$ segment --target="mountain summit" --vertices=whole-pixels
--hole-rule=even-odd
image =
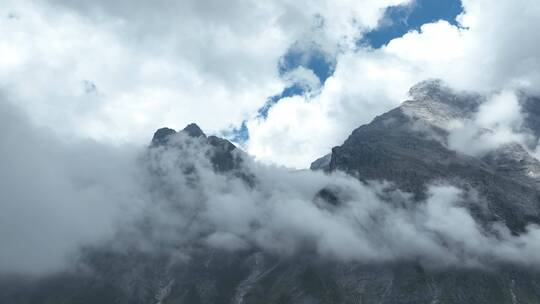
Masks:
[[[156,146],[166,144],[170,137],[177,133],[174,129],[165,127],[159,129],[155,132],[151,141],[151,145]],[[179,131],[191,137],[197,138],[198,137],[202,137],[206,138],[206,136],[197,124],[193,123],[189,123],[183,130]]]
[[[344,171],[365,181],[374,180],[384,180],[392,182],[403,191],[412,193],[419,199],[425,198],[428,185],[443,180],[463,189],[475,189],[489,201],[488,209],[472,210],[480,221],[503,221],[513,232],[521,232],[531,222],[540,223],[540,191],[539,187],[540,163],[518,144],[504,145],[484,155],[472,156],[458,152],[449,147],[448,139],[449,133],[448,125],[453,121],[462,121],[470,119],[482,101],[481,96],[455,92],[445,86],[439,81],[425,81],[413,87],[410,94],[412,99],[404,102],[401,106],[375,118],[372,122],[356,129],[341,146],[333,148],[331,153],[312,164],[312,169],[322,169],[328,172],[335,171]]]
[[[197,124],[193,123],[190,124],[188,124],[182,131],[188,134],[189,136],[194,137],[207,137]]]

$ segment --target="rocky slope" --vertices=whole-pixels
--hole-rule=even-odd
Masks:
[[[487,212],[476,211],[477,216],[489,221],[502,221],[513,231],[519,232],[530,222],[540,222],[540,197],[539,186],[540,162],[534,158],[519,144],[508,144],[486,154],[475,157],[457,152],[448,147],[447,141],[448,131],[446,126],[454,119],[468,119],[476,110],[480,102],[480,96],[454,93],[438,81],[427,81],[419,84],[411,89],[412,100],[404,102],[401,106],[375,118],[371,123],[355,129],[343,145],[333,148],[330,159],[326,166],[320,166],[317,161],[312,165],[312,169],[323,169],[328,171],[341,170],[358,177],[362,180],[386,180],[395,183],[400,189],[413,193],[419,198],[423,197],[428,184],[443,180],[465,189],[476,188],[489,204]],[[535,125],[530,126],[538,132]]]

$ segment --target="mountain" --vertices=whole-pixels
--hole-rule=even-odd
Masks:
[[[312,169],[323,169],[329,171],[341,170],[366,181],[371,180],[385,180],[393,182],[402,190],[413,193],[419,198],[425,197],[426,185],[441,180],[449,181],[463,189],[476,189],[489,203],[489,210],[481,215],[477,209],[476,215],[488,221],[503,221],[512,231],[521,232],[528,223],[540,223],[540,194],[539,190],[540,162],[534,158],[519,144],[507,144],[483,156],[475,157],[459,153],[449,148],[447,143],[449,131],[446,126],[454,119],[470,119],[482,100],[479,96],[455,93],[438,81],[425,81],[410,89],[411,100],[405,101],[401,106],[375,118],[371,123],[357,128],[341,146],[333,148],[330,158],[322,167],[318,160],[311,165]]]
[[[278,254],[255,245],[231,249],[207,246],[202,237],[211,233],[213,223],[207,223],[199,215],[204,206],[197,198],[206,196],[203,183],[217,179],[231,181],[231,187],[239,183],[249,191],[257,189],[263,180],[254,170],[249,157],[226,139],[207,135],[194,123],[180,131],[164,128],[157,130],[142,161],[151,178],[147,185],[160,209],[165,209],[172,219],[182,217],[187,224],[170,232],[184,236],[188,241],[172,240],[155,232],[169,231],[158,228],[151,213],[137,223],[136,242],[127,242],[120,251],[109,243],[85,247],[75,269],[39,278],[16,276],[0,276],[0,303],[276,303],[540,303],[540,271],[511,263],[499,263],[490,267],[428,267],[419,260],[395,260],[381,263],[344,261],[322,257],[309,248],[287,255]],[[368,185],[374,181],[388,181],[390,188],[410,195],[413,202],[421,205],[429,195],[429,185],[445,182],[475,194],[481,199],[466,206],[476,221],[487,230],[495,223],[504,225],[515,237],[525,233],[529,224],[540,223],[540,162],[529,153],[529,148],[516,143],[509,143],[483,154],[473,155],[459,152],[451,148],[449,139],[453,131],[450,127],[455,120],[471,120],[484,100],[482,96],[452,90],[439,81],[432,80],[419,83],[410,90],[411,99],[353,131],[344,143],[311,164],[311,170],[329,173],[344,172]],[[540,105],[535,98],[523,96],[520,100],[526,116],[522,128],[537,139],[540,135]],[[321,200],[327,203],[323,208],[340,208],[343,198],[340,187],[321,187],[313,199],[314,204]],[[179,249],[190,252],[188,257],[177,257]],[[149,242],[151,250],[146,250],[137,243]],[[122,236],[135,234],[132,230],[126,230]],[[172,163],[175,169],[173,176],[168,171]],[[186,200],[181,206],[171,203]],[[227,195],[230,189],[225,189],[220,195]],[[208,172],[216,172],[209,178]],[[261,196],[269,195],[262,190]],[[180,183],[189,185],[181,188]]]

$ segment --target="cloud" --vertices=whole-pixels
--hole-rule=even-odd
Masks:
[[[248,150],[250,154],[254,155],[261,160],[272,160],[276,163],[291,167],[306,167],[306,160],[314,156],[312,150],[319,150],[327,148],[326,142],[321,139],[332,136],[334,130],[328,128],[331,127],[325,112],[321,111],[305,101],[300,95],[281,99],[279,103],[273,106],[266,118],[260,118],[248,122],[247,126],[250,131],[250,139],[248,142]],[[313,140],[320,137],[321,141]],[[274,144],[266,144],[270,142]]]
[[[137,213],[145,202],[144,196],[137,187],[137,168],[134,164],[138,150],[131,147],[111,147],[91,141],[65,140],[58,138],[49,130],[32,126],[20,110],[2,102],[0,106],[0,164],[3,169],[0,178],[0,238],[2,242],[2,249],[0,253],[0,272],[46,273],[66,266],[80,246],[99,242],[111,238],[118,227]]]
[[[454,121],[449,128],[448,144],[450,148],[463,153],[478,156],[502,146],[506,144],[517,143],[527,147],[528,134],[523,131],[523,115],[518,97],[514,91],[503,91],[494,95],[485,102],[480,105],[478,111],[471,120],[467,119],[459,121]]]
[[[487,93],[504,89],[517,87],[537,93],[540,58],[537,51],[540,47],[539,43],[526,38],[528,34],[532,34],[538,25],[538,15],[540,15],[540,7],[533,1],[524,1],[517,4],[503,2],[494,4],[489,1],[479,0],[469,1],[463,1],[464,13],[458,16],[459,27],[443,21],[423,25],[420,32],[414,31],[391,41],[383,51],[398,57],[416,68],[419,73],[426,73],[429,78],[440,78],[456,89],[472,90]]]
[[[152,151],[151,167],[160,174],[159,185],[171,199],[160,202],[168,206],[167,213],[176,219],[167,228],[178,233],[156,233],[158,239],[165,235],[173,236],[167,241],[174,243],[183,238],[174,248],[187,248],[201,236],[211,247],[235,250],[253,247],[276,254],[285,255],[313,253],[327,259],[351,262],[366,262],[417,261],[429,267],[491,267],[503,263],[538,266],[540,261],[532,253],[539,244],[536,239],[539,228],[531,224],[525,233],[515,237],[502,223],[489,223],[480,221],[470,214],[469,209],[482,208],[483,201],[475,194],[442,184],[429,186],[428,198],[422,202],[414,201],[409,194],[389,189],[390,185],[379,182],[364,184],[349,176],[338,172],[329,175],[306,170],[294,171],[280,167],[268,166],[245,158],[241,169],[249,172],[256,179],[252,185],[230,174],[215,174],[209,161],[198,152],[205,139],[193,139],[179,133],[171,146]],[[321,195],[323,188],[327,195]]]
[[[171,22],[183,16],[170,16],[169,23],[158,23],[160,9],[166,12],[166,6],[156,6],[152,20],[134,19],[112,16],[96,7],[97,20],[61,6],[40,2],[4,2],[5,11],[16,11],[21,17],[16,20],[1,18],[3,42],[7,54],[18,54],[6,63],[8,67],[0,76],[3,91],[27,111],[33,120],[58,132],[80,135],[105,140],[141,142],[150,136],[152,130],[164,124],[178,127],[195,119],[210,130],[217,130],[242,119],[246,114],[256,110],[266,97],[279,90],[283,85],[276,72],[276,62],[287,46],[286,37],[265,24],[275,20],[263,15],[253,32],[247,33],[236,24],[234,28],[209,24],[202,27],[198,24],[204,21],[192,18],[189,9],[185,11],[185,24]],[[84,89],[85,82],[90,80],[101,94],[87,94]],[[211,115],[210,108],[229,115]],[[146,32],[138,32],[136,28],[149,27]],[[57,121],[63,121],[63,127],[57,126]],[[145,12],[141,11],[131,12],[138,15]],[[130,4],[124,3],[127,7],[136,8]],[[164,34],[163,29],[171,29]]]
[[[312,70],[300,66],[290,71],[289,71],[283,75],[283,78],[292,85],[296,85],[302,87],[305,91],[312,92],[317,91],[321,84],[320,80],[317,76]]]
[[[225,3],[213,0],[198,1],[91,1],[2,1],[1,7],[5,15],[0,18],[0,84],[2,91],[26,111],[33,121],[61,133],[93,138],[100,141],[141,143],[151,136],[151,131],[164,125],[178,128],[194,120],[210,132],[216,133],[238,125],[257,111],[269,97],[280,93],[289,82],[277,73],[280,60],[294,44],[315,44],[330,54],[336,53],[342,44],[350,45],[362,30],[375,27],[386,6],[400,3],[406,0],[365,1],[361,3],[345,0],[336,1],[294,2],[277,0],[263,3],[257,2],[235,1]],[[93,83],[96,93],[89,94],[86,89],[87,83]],[[8,18],[8,14],[16,14],[17,18]]]

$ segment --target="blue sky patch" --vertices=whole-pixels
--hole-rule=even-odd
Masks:
[[[231,129],[228,131],[222,133],[221,136],[226,138],[233,142],[238,143],[245,143],[249,138],[249,132],[246,123],[245,119],[240,126],[236,128]]]
[[[439,20],[445,20],[454,25],[457,25],[456,17],[464,11],[460,0],[416,0],[408,5],[396,6],[392,6],[386,9],[384,18],[381,21],[379,27],[372,31],[365,34],[359,44],[366,44],[374,48],[379,48],[395,38],[400,37],[412,30],[419,30],[423,24],[435,22]]]
[[[276,95],[269,97],[264,105],[258,111],[258,116],[261,117],[266,118],[268,114],[269,109],[281,99],[287,97],[304,94],[306,90],[303,86],[296,84],[292,85],[292,86],[285,88],[281,94]]]
[[[283,56],[279,64],[278,69],[279,75],[283,76],[287,73],[299,67],[303,67],[312,71],[318,77],[321,84],[333,74],[335,66],[334,60],[329,57],[329,55],[316,48],[312,48],[306,51],[304,48],[293,47]],[[281,99],[287,97],[298,95],[302,95],[306,93],[307,87],[297,83],[285,88],[280,94],[269,97],[264,105],[258,111],[258,116],[263,118],[267,117],[269,109]]]

